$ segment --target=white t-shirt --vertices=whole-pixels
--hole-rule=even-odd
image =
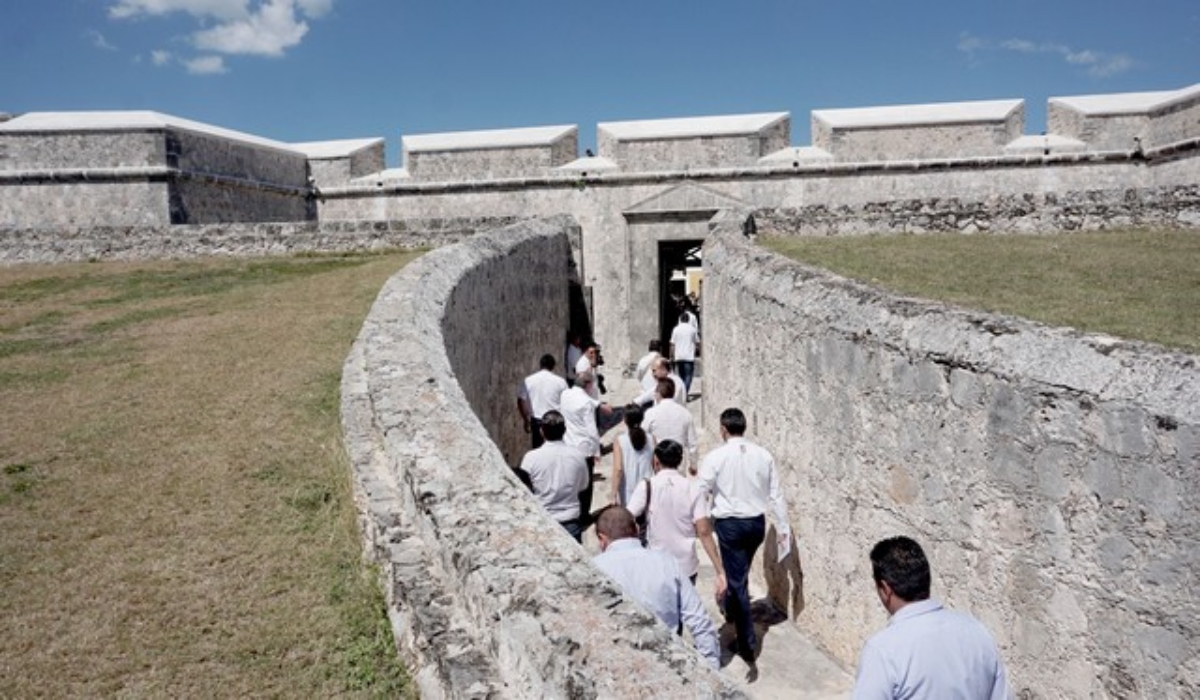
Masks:
[[[779,534],[790,534],[787,509],[774,460],[767,450],[748,441],[743,437],[730,437],[722,446],[709,453],[702,462],[699,471],[699,481],[703,490],[712,496],[712,514],[714,518],[733,517],[756,517],[771,509]]]
[[[699,334],[695,327],[686,322],[681,322],[673,329],[670,341],[673,347],[673,360],[694,361],[696,354],[696,346],[699,341]]]
[[[661,469],[650,481],[648,532],[648,547],[668,552],[675,558],[684,574],[690,576],[697,573],[699,562],[695,549],[696,535],[695,523],[709,516],[707,501],[697,482],[682,475],[675,469]],[[629,510],[636,517],[641,515],[646,509],[647,496],[645,482],[639,482],[628,505]]]
[[[526,402],[529,406],[533,417],[540,420],[548,410],[559,410],[561,394],[568,388],[565,380],[553,372],[543,369],[525,378],[518,388],[518,398]]]
[[[595,412],[599,402],[591,397],[580,386],[575,386],[562,393],[560,401],[560,409],[566,425],[565,443],[577,449],[586,457],[598,456],[600,452],[600,437],[596,423]]]
[[[522,459],[521,468],[529,474],[535,496],[547,512],[559,523],[581,517],[579,493],[587,488],[590,476],[585,459],[577,450],[559,441],[548,441],[542,447],[527,452]]]
[[[644,414],[643,427],[656,444],[668,438],[677,442],[683,447],[687,458],[681,468],[685,468],[690,464],[694,464],[698,451],[697,435],[693,418],[687,408],[672,399],[662,399]]]

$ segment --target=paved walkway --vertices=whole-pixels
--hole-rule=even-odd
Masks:
[[[766,600],[765,589],[761,581],[750,581],[756,627],[762,650],[757,660],[757,677],[751,677],[748,666],[729,650],[734,638],[733,626],[725,624],[716,604],[712,586],[715,576],[708,558],[701,552],[697,588],[720,632],[722,644],[722,672],[740,686],[752,698],[775,698],[824,699],[848,697],[853,684],[852,676],[821,651],[782,613]],[[610,392],[604,398],[614,405],[622,405],[638,393],[638,387],[633,379],[624,379],[610,384]],[[702,379],[697,377],[692,386],[692,399],[688,405],[699,425],[702,402]],[[593,529],[589,529],[584,538],[584,546],[589,552],[598,553],[599,549]],[[605,456],[597,468],[597,473],[605,478],[611,473],[611,456]],[[600,482],[596,489],[598,507],[601,494],[607,494],[607,482]],[[701,456],[713,447],[701,432]],[[625,428],[619,426],[605,436],[604,443],[608,442]]]

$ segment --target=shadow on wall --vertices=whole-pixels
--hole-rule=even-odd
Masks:
[[[805,609],[804,576],[799,547],[795,535],[790,535],[790,553],[780,562],[776,529],[772,525],[768,531],[763,547],[763,573],[767,589],[767,598],[782,611],[786,612],[790,619],[796,620]]]

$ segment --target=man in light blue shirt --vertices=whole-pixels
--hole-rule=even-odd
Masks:
[[[689,629],[696,648],[715,671],[719,668],[720,655],[717,629],[707,614],[693,585],[681,572],[675,558],[665,552],[644,549],[638,537],[634,516],[624,507],[612,506],[602,511],[595,525],[602,553],[592,560],[604,572],[620,584],[625,593],[648,609],[673,632],[685,626]]]
[[[969,615],[945,609],[940,602],[929,598],[931,579],[929,564],[921,547],[915,540],[900,536],[879,541],[870,553],[877,595],[890,616],[889,626],[869,639],[862,650],[854,691],[854,700],[1007,700],[1011,697],[1004,668],[994,641],[981,623]]]

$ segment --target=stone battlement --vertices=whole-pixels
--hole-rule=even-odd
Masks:
[[[710,173],[806,173],[828,169],[880,169],[1021,164],[1025,158],[1151,158],[1157,153],[1194,149],[1200,138],[1200,84],[1171,91],[1050,98],[1047,134],[1025,135],[1023,99],[815,110],[811,116],[812,145],[791,144],[791,116],[786,112],[598,123],[596,154],[578,154],[578,129],[575,125],[408,135],[401,137],[403,167],[386,170],[382,137],[289,144],[155,112],[52,112],[24,114],[0,123],[0,226],[197,224],[238,221],[292,221],[317,218],[314,197],[343,189],[444,185],[521,187],[529,183],[662,175],[694,177]]]

